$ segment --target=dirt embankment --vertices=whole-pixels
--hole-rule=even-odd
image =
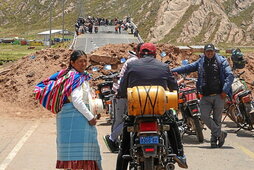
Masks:
[[[3,113],[16,115],[17,116],[31,117],[46,116],[53,116],[50,112],[42,108],[34,98],[33,92],[35,85],[49,76],[67,66],[69,62],[69,57],[72,51],[65,49],[45,49],[24,57],[0,71],[0,106]],[[108,45],[100,48],[95,51],[89,56],[90,62],[93,66],[102,67],[106,64],[112,64],[112,71],[119,71],[122,65],[119,59],[128,57],[128,51],[133,49],[136,44],[121,44],[117,45]],[[189,51],[180,51],[180,49],[169,44],[157,44],[157,59],[163,62],[168,60],[171,61],[170,66],[172,68],[179,66],[183,59],[187,59],[191,62],[197,60],[198,56],[193,54]],[[254,81],[253,77],[254,73],[254,54],[249,54],[247,57],[248,63],[245,69],[239,71],[243,70],[247,72],[243,76],[249,84]],[[95,77],[106,72],[107,71],[92,72],[90,69],[89,72]],[[166,57],[162,58],[159,54],[163,51],[167,53]]]

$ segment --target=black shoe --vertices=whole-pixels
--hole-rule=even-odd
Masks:
[[[178,164],[179,167],[187,169],[188,167],[187,163],[186,158],[185,156],[175,156],[174,159]]]
[[[225,132],[221,132],[221,136],[219,138],[219,142],[218,147],[222,147],[224,144],[226,136],[227,138],[227,133]]]
[[[212,136],[210,141],[211,145],[211,148],[217,148],[218,147],[217,142],[218,141],[217,137],[213,136]]]
[[[106,145],[110,152],[114,153],[119,151],[119,148],[117,144],[111,140],[110,139],[109,137],[111,136],[107,135],[105,136],[103,136],[104,141]]]

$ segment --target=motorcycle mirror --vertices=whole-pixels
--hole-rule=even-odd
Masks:
[[[166,52],[164,52],[164,51],[160,53],[160,56],[163,58],[167,55]]]
[[[104,65],[104,70],[111,70],[112,68],[112,66],[110,65]]]
[[[182,65],[185,66],[183,65],[188,65],[188,63],[189,63],[187,59],[186,60],[182,60]]]
[[[126,59],[125,58],[121,58],[120,61],[121,63],[125,63],[126,61]]]
[[[92,71],[95,72],[99,71],[99,68],[98,67],[94,67],[93,66]]]
[[[167,64],[170,64],[172,62],[168,60],[163,63]]]
[[[87,70],[93,65],[91,64],[87,66],[85,70]]]

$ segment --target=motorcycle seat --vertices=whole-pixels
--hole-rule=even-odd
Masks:
[[[245,90],[247,91],[239,92],[241,93],[237,96],[240,98],[241,98],[250,94],[251,94],[251,91],[249,90]]]

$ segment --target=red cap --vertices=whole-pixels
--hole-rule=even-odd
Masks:
[[[140,54],[151,54],[155,55],[156,53],[156,46],[152,43],[144,43],[140,48]]]

